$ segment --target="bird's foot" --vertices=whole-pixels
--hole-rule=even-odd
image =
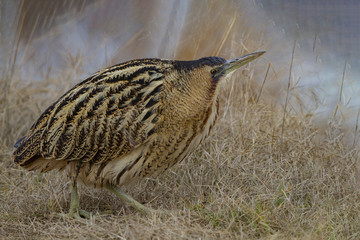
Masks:
[[[152,209],[145,206],[131,197],[131,196],[123,192],[116,186],[109,184],[108,184],[104,186],[116,195],[121,199],[143,215],[158,214],[162,215],[166,213],[165,211]]]
[[[80,220],[90,219],[92,215],[91,213],[84,210],[79,209],[78,211],[70,211],[70,212],[66,214],[62,213],[56,214],[59,216],[63,218],[75,219]]]

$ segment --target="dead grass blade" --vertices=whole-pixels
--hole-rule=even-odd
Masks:
[[[282,124],[281,131],[281,140],[283,140],[284,128],[285,127],[286,111],[289,99],[289,95],[291,84],[291,78],[293,62],[295,50],[296,44],[296,40],[294,40],[294,44],[293,46],[291,60],[289,74],[287,89],[286,94],[285,104],[283,114]]]

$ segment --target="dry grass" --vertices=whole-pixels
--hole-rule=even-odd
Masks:
[[[2,238],[49,239],[211,239],[360,239],[360,185],[359,148],[351,131],[340,119],[334,118],[320,125],[315,125],[313,119],[315,112],[296,112],[290,97],[299,100],[295,86],[289,87],[289,104],[286,113],[279,102],[285,99],[287,83],[283,83],[278,98],[266,91],[268,82],[281,82],[281,74],[269,74],[260,98],[258,94],[263,87],[262,80],[254,72],[254,65],[249,65],[229,82],[222,93],[223,115],[208,141],[190,157],[157,179],[150,178],[126,190],[136,199],[155,209],[169,210],[169,214],[141,216],[108,192],[80,187],[80,207],[96,214],[92,219],[82,221],[60,218],[57,213],[68,212],[69,200],[68,182],[64,175],[55,171],[47,174],[40,174],[23,170],[13,164],[10,155],[14,141],[29,128],[32,123],[46,107],[72,85],[77,72],[83,70],[77,63],[63,71],[61,75],[49,76],[45,74],[42,82],[22,81],[20,74],[15,73],[10,84],[7,76],[0,79],[2,86],[8,86],[8,94],[0,102],[1,123],[0,156],[0,234]],[[216,41],[218,48],[211,53],[240,54],[239,44],[233,40],[241,36],[241,44],[255,50],[265,45],[253,37],[240,18],[233,22],[230,14],[221,24],[226,25]],[[177,48],[179,58],[193,58],[204,55],[207,49],[198,47],[204,45],[204,36],[196,35],[191,39],[198,39],[192,50],[185,46],[190,41],[188,32],[181,41],[185,45]],[[207,35],[213,35],[211,23],[208,28],[203,27]],[[265,75],[267,63],[260,74]],[[255,69],[260,72],[262,64]],[[219,9],[214,2],[213,7]]]

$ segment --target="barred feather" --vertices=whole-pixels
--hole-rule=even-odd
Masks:
[[[218,111],[216,84],[210,76],[209,67],[223,64],[225,59],[212,57],[193,61],[177,61],[154,59],[143,59],[126,62],[106,69],[96,73],[70,90],[44,111],[25,137],[19,140],[13,155],[15,163],[30,170],[38,170],[45,172],[56,168],[61,169],[67,169],[69,175],[95,187],[102,187],[104,183],[123,184],[155,173],[159,174],[183,159],[191,153],[195,148],[209,133],[215,122]]]

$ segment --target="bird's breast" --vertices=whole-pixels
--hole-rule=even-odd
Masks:
[[[198,119],[184,123],[186,124],[179,124],[173,128],[171,132],[159,138],[162,139],[157,143],[155,143],[153,147],[149,148],[149,152],[151,152],[145,162],[142,174],[146,175],[153,174],[160,174],[177,163],[183,160],[193,152],[201,142],[203,142],[210,133],[216,122],[219,112],[219,103],[217,98],[208,110],[200,114]]]
[[[102,182],[109,182],[113,184],[121,185],[133,182],[139,179],[152,175],[158,175],[162,173],[191,154],[202,141],[208,136],[216,122],[219,111],[219,104],[217,100],[206,111],[199,113],[196,119],[188,119],[187,121],[170,124],[170,122],[161,126],[150,140],[133,150],[127,155],[111,161],[103,170],[98,180],[102,179]]]

